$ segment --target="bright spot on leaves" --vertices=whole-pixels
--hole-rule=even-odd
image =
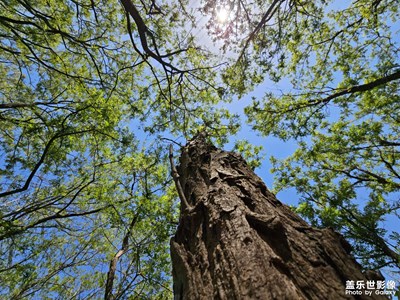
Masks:
[[[228,10],[224,8],[220,8],[217,13],[217,19],[219,23],[223,23],[227,21],[229,16],[229,12]]]

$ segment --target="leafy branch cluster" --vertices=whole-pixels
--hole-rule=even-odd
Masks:
[[[132,295],[140,297],[171,297],[169,267],[168,240],[177,223],[178,203],[169,173],[167,147],[170,137],[181,139],[204,127],[217,133],[222,142],[228,133],[237,131],[237,120],[226,110],[211,107],[221,99],[221,85],[215,72],[219,67],[212,54],[196,45],[186,29],[190,25],[184,17],[185,1],[175,4],[159,1],[40,1],[13,0],[0,3],[0,32],[0,135],[0,295],[20,299],[54,296],[60,298],[88,298],[103,295],[107,299],[117,299]]]

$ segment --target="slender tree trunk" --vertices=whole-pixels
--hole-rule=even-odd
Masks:
[[[181,209],[181,218],[176,235],[171,239],[171,250],[175,299],[302,299],[387,299],[382,296],[346,295],[346,280],[366,281],[374,278],[361,272],[361,268],[349,254],[351,247],[340,235],[329,229],[316,229],[311,227],[288,207],[276,199],[259,177],[255,175],[240,155],[219,150],[207,142],[201,136],[188,143],[183,149],[178,170],[180,184],[191,209]]]
[[[118,261],[122,255],[124,255],[129,248],[129,239],[132,231],[138,219],[139,213],[138,211],[135,216],[133,218],[131,222],[128,230],[125,235],[123,239],[122,246],[111,260],[109,266],[109,270],[107,274],[107,278],[105,288],[105,292],[104,299],[106,300],[110,300],[115,299],[114,295],[113,294],[113,288],[116,270],[117,270],[117,265]]]

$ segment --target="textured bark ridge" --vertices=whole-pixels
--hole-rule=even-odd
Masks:
[[[371,280],[361,271],[360,267],[349,254],[350,246],[340,235],[329,229],[314,229],[277,199],[247,165],[240,155],[219,150],[200,137],[191,141],[183,149],[178,170],[180,182],[188,202],[194,209],[190,212],[182,210],[180,222],[176,235],[171,240],[171,253],[173,265],[174,294],[176,299],[312,299],[388,299],[374,294],[370,297],[345,295],[346,280]]]

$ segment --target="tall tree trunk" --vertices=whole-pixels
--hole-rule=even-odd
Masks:
[[[362,272],[360,267],[349,253],[351,247],[340,235],[329,229],[316,229],[311,227],[288,207],[276,199],[259,177],[255,175],[239,154],[218,150],[201,136],[188,143],[183,149],[178,170],[180,184],[190,208],[182,209],[180,223],[176,234],[171,240],[171,254],[173,266],[174,294],[176,299],[352,299],[387,299],[372,293],[371,297],[363,295],[346,295],[346,281],[366,281],[375,278]]]

